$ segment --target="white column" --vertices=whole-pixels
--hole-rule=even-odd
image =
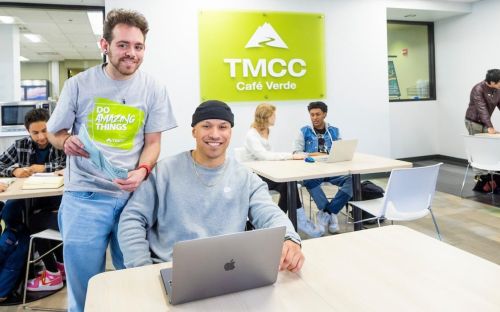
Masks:
[[[1,44],[0,53],[0,102],[11,101],[19,101],[21,97],[20,84],[20,62],[19,58],[20,54],[20,45],[19,30],[16,25],[0,25],[0,40]]]
[[[58,99],[60,91],[59,88],[59,61],[51,61],[49,64],[49,74],[50,80],[51,98],[54,100]]]

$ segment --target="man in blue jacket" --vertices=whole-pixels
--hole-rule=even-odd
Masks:
[[[340,211],[352,197],[352,182],[350,175],[339,176],[307,180],[303,182],[314,200],[319,210],[317,214],[317,220],[319,225],[328,228],[329,233],[334,233],[338,232],[338,224],[337,215]],[[328,154],[332,146],[332,142],[340,139],[339,129],[325,122],[328,109],[326,103],[319,102],[312,102],[308,105],[308,109],[312,124],[302,127],[294,143],[294,151],[308,153],[313,156],[324,154]],[[321,187],[322,182],[327,182],[340,187],[334,198],[329,202]]]

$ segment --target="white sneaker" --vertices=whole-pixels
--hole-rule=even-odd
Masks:
[[[330,218],[328,227],[328,231],[332,234],[338,233],[339,231],[338,219],[336,215],[336,214],[331,213],[333,214],[330,214]]]
[[[313,238],[321,237],[324,233],[323,229],[316,225],[307,217],[303,208],[299,208],[298,210],[297,208],[297,226],[299,231],[301,231],[310,237]]]
[[[326,233],[327,230],[330,222],[330,216],[328,213],[321,210],[318,210],[317,214],[316,215],[317,225]]]

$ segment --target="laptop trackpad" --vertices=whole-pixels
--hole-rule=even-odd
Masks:
[[[167,293],[169,302],[171,303],[172,301],[172,293],[173,295],[172,288],[172,268],[161,269],[160,271],[164,286]]]

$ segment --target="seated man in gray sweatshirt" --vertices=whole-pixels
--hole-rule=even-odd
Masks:
[[[142,183],[129,200],[120,217],[118,236],[126,267],[135,267],[172,260],[173,245],[179,241],[187,240],[244,231],[247,219],[257,228],[286,226],[286,234],[283,245],[280,269],[296,272],[303,266],[304,258],[300,246],[300,238],[287,217],[270,197],[267,186],[260,178],[234,159],[226,157],[226,150],[230,142],[234,118],[228,104],[213,100],[202,103],[196,110],[192,117],[192,134],[196,141],[196,148],[159,161],[148,179]]]

